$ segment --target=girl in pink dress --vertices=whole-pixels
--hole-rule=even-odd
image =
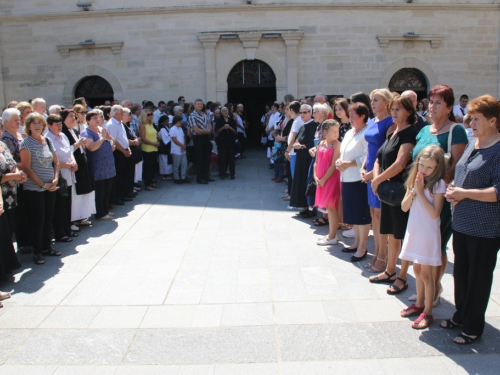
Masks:
[[[407,228],[404,239],[400,259],[413,262],[416,281],[417,297],[416,303],[400,312],[402,317],[420,315],[412,324],[412,329],[425,329],[433,322],[432,308],[435,290],[435,284],[433,278],[433,268],[441,265],[440,213],[443,205],[446,188],[444,180],[446,166],[443,148],[434,145],[424,148],[419,154],[406,182],[407,191],[402,203],[402,210],[406,212],[410,210]]]
[[[323,122],[321,130],[325,139],[317,145],[317,152],[314,167],[314,179],[317,186],[316,190],[315,203],[319,208],[326,208],[328,212],[329,230],[329,234],[325,237],[318,240],[317,245],[329,245],[336,244],[338,240],[337,236],[338,222],[339,218],[338,213],[338,209],[340,197],[340,171],[335,168],[335,161],[340,157],[340,142],[338,141],[339,133],[339,123],[334,120],[327,120]]]

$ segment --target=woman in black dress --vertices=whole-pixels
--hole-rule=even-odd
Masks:
[[[219,168],[219,175],[222,181],[226,176],[226,171],[229,166],[230,179],[234,179],[235,171],[235,142],[237,134],[237,128],[235,119],[230,113],[228,107],[223,107],[221,110],[221,116],[216,121],[215,132],[217,136],[217,140]]]
[[[388,134],[385,142],[379,149],[373,170],[373,179],[371,185],[372,190],[376,194],[379,186],[382,182],[389,180],[404,183],[406,176],[406,168],[410,164],[412,151],[416,143],[417,128],[413,126],[417,121],[416,111],[411,100],[407,97],[398,97],[392,102],[390,110],[396,129]],[[406,229],[408,217],[408,212],[403,212],[400,206],[391,206],[381,202],[380,234],[388,235],[388,259],[386,271],[369,279],[373,283],[393,283],[391,288],[398,293],[408,288],[407,280],[396,276],[396,264]]]
[[[299,132],[293,147],[296,153],[296,161],[290,201],[290,206],[305,209],[308,207],[305,192],[306,192],[307,184],[308,171],[312,158],[308,150],[314,146],[314,137],[316,129],[318,125],[312,118],[312,106],[305,104],[300,107],[300,111],[299,113],[304,123]]]

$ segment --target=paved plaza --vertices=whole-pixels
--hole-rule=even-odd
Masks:
[[[160,188],[153,192],[141,192],[134,202],[115,208],[116,222],[101,222],[83,230],[74,243],[54,245],[63,252],[62,258],[46,258],[46,266],[35,266],[28,255],[22,255],[23,268],[12,283],[2,285],[2,291],[14,290],[0,311],[0,374],[79,374],[254,375],[375,374],[500,374],[500,273],[496,272],[484,338],[469,346],[458,346],[451,341],[460,331],[440,329],[438,324],[441,319],[451,317],[453,309],[452,251],[448,272],[444,278],[444,297],[434,312],[436,320],[429,330],[417,331],[410,328],[410,320],[398,316],[416,286],[413,274],[409,276],[410,289],[397,297],[386,295],[386,285],[371,285],[367,279],[371,274],[361,267],[370,259],[352,265],[350,255],[340,251],[344,244],[322,248],[315,244],[318,236],[327,232],[325,227],[315,228],[310,220],[299,219],[280,198],[286,185],[273,183],[263,150],[254,150],[237,163],[236,181],[227,179],[206,185],[176,185],[169,181],[160,181]]]

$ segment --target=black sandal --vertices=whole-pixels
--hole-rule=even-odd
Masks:
[[[62,253],[53,249],[48,249],[50,250],[46,250],[42,251],[43,255],[48,256],[61,256],[62,254]]]
[[[72,242],[73,240],[67,236],[65,236],[63,237],[56,241],[61,242]]]
[[[325,217],[321,217],[313,221],[313,224],[316,226],[324,226],[329,225],[329,223],[328,219],[324,218]]]
[[[482,336],[477,336],[474,338],[466,335],[462,333],[460,333],[459,336],[455,337],[456,338],[452,341],[455,343],[459,345],[467,345],[472,343],[478,340]],[[463,342],[458,342],[454,340],[458,338],[461,338],[465,341]]]
[[[381,279],[377,276],[372,277],[374,278],[369,278],[369,281],[372,283],[392,283],[397,279],[390,279],[395,276],[396,276],[396,273],[390,274],[386,271],[383,272],[389,277],[385,279]]]
[[[79,236],[76,232],[72,231],[70,235],[70,237],[73,237],[74,238]]]
[[[408,285],[407,280],[397,277],[396,280],[400,280],[403,284],[403,285],[402,289],[394,284],[392,284],[389,288],[393,290],[387,290],[387,294],[391,295],[395,295],[399,294],[408,289]]]
[[[463,326],[463,324],[455,323],[452,319],[448,319],[441,322],[440,327],[446,329],[454,329]],[[442,324],[444,323],[445,325]]]
[[[41,265],[45,264],[45,261],[42,255],[40,254],[34,254],[33,258],[36,265]]]

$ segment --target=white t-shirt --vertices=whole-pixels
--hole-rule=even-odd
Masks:
[[[175,137],[179,143],[184,144],[184,133],[181,127],[173,126],[170,130],[170,136],[171,138]],[[185,151],[181,152],[181,147],[180,147],[172,141],[171,144],[171,154],[180,155],[184,154],[187,152]]]
[[[269,140],[273,140],[272,130],[276,129],[276,126],[275,128],[276,123],[280,118],[281,115],[278,110],[275,113],[271,115],[269,119],[268,125],[267,127],[271,129],[271,130],[268,135],[268,138]]]
[[[300,116],[297,116],[292,124],[292,126],[290,132],[288,136],[288,145],[289,143],[289,146],[292,141],[293,135],[294,133],[298,133],[300,129],[304,124],[303,121]],[[290,152],[290,155],[295,155],[295,151],[293,147]]]
[[[458,116],[463,117],[466,113],[467,115],[468,105],[466,108],[462,108],[459,103],[453,107],[453,112],[455,116]]]

